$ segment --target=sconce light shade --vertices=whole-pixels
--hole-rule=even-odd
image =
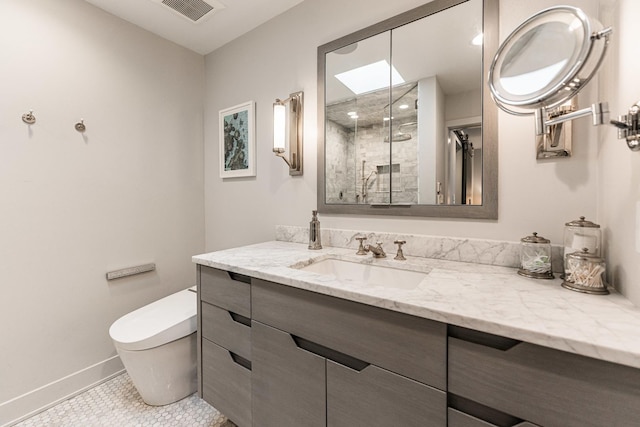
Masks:
[[[303,127],[303,92],[292,93],[287,99],[283,100],[277,99],[273,105],[274,133],[273,146],[273,150],[275,154],[283,159],[289,167],[289,171],[290,175],[302,175]],[[289,156],[284,156],[288,145],[289,151]]]
[[[274,152],[279,153],[284,153],[286,146],[286,119],[285,115],[286,111],[286,106],[282,103],[277,102],[273,104],[273,120],[274,118],[273,126],[274,126],[273,130],[274,134],[273,139],[273,148]]]

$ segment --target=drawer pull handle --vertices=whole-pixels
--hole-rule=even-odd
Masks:
[[[449,409],[457,412],[464,417],[470,417],[479,420],[478,423],[485,421],[482,425],[518,427],[540,427],[536,425],[510,415],[493,408],[481,404],[452,393],[449,393],[447,397]]]
[[[482,332],[457,326],[449,325],[448,328],[448,336],[454,338],[503,351],[507,351],[522,343],[522,341]],[[522,427],[530,427],[525,425]]]
[[[249,284],[251,283],[251,277],[243,275],[238,273],[231,272],[227,272],[231,280],[238,281]]]
[[[363,361],[345,354],[313,342],[296,336],[291,335],[291,336],[297,347],[325,358],[359,372],[361,371],[369,365],[369,363]]]
[[[230,351],[228,351],[229,354],[234,363],[238,364],[239,365],[248,370],[251,370],[251,361],[248,360]]]
[[[233,312],[227,311],[231,318],[234,322],[242,324],[246,326],[251,327],[251,319],[241,315]]]

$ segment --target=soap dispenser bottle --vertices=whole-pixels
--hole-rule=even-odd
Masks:
[[[309,244],[308,249],[315,250],[322,249],[321,240],[320,222],[317,217],[317,210],[312,210],[312,218],[310,222],[309,237]]]

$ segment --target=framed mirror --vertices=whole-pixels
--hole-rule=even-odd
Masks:
[[[496,219],[498,211],[497,183],[498,169],[497,112],[486,85],[489,67],[498,45],[498,0],[436,0],[319,47],[318,52],[318,210],[324,213]]]

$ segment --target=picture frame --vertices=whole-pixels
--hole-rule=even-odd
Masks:
[[[255,101],[248,101],[238,105],[224,109],[219,111],[219,142],[220,178],[226,178],[247,177],[256,176],[256,153],[255,130]]]

